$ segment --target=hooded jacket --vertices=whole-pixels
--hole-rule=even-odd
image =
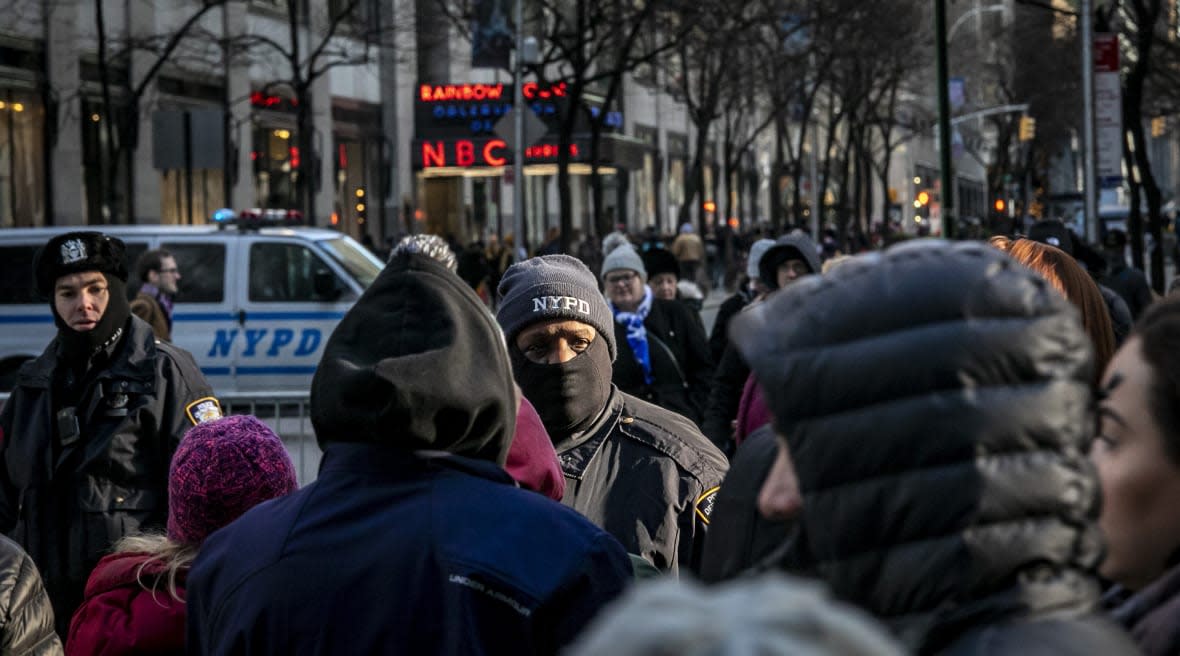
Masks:
[[[814,241],[804,233],[796,231],[778,238],[773,246],[766,251],[759,262],[759,275],[762,281],[772,290],[778,289],[777,276],[777,268],[789,259],[800,259],[806,262],[812,274],[820,274],[822,265]]]
[[[517,488],[502,467],[516,420],[512,376],[504,340],[491,315],[463,280],[426,256],[408,253],[393,260],[344,318],[330,338],[312,385],[311,413],[317,436],[325,451],[318,480],[297,492],[256,507],[206,540],[188,578],[188,652],[196,654],[554,653],[573,638],[599,607],[620,593],[631,577],[631,565],[623,548],[610,536],[573,511],[534,492]]]
[[[826,581],[836,595],[861,606],[889,623],[905,643],[918,653],[1135,653],[1122,632],[1092,614],[1099,588],[1091,573],[1103,554],[1096,522],[1100,491],[1086,452],[1091,435],[1091,348],[1076,311],[1046,281],[984,245],[922,241],[900,245],[880,255],[862,256],[824,277],[804,279],[734,321],[735,339],[762,385],[779,433],[787,437],[804,499],[799,536],[785,556],[788,569],[808,572]]]

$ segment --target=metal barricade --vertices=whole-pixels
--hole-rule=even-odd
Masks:
[[[269,425],[281,438],[291,457],[297,473],[300,486],[308,484],[316,478],[322,453],[318,445],[310,419],[310,402],[309,391],[258,391],[216,394],[226,415],[253,415]]]
[[[226,393],[216,395],[222,404],[224,413],[238,415],[249,414],[257,417],[271,427],[281,437],[295,467],[301,487],[316,479],[322,453],[316,441],[310,418],[310,401],[308,392],[292,391],[271,391],[273,392]],[[9,394],[0,392],[0,406],[7,402]]]

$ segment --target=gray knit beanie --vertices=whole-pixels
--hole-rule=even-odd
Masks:
[[[525,328],[537,322],[555,319],[580,321],[594,327],[607,343],[611,359],[615,359],[617,352],[612,314],[590,270],[579,259],[563,254],[534,257],[513,265],[505,271],[498,288],[500,302],[496,317],[510,346],[514,345],[516,336]],[[621,249],[630,250],[642,271],[642,264],[632,248]]]
[[[647,283],[647,272],[640,255],[630,244],[617,247],[604,258],[602,269],[602,276],[604,280],[608,273],[618,270],[631,270],[637,272],[643,282]]]

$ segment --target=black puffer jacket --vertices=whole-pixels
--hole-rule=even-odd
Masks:
[[[156,339],[150,326],[137,317],[129,318],[125,335],[109,348],[104,366],[95,366],[78,384],[77,439],[63,439],[53,417],[58,409],[51,390],[63,364],[55,339],[41,356],[22,366],[14,391],[0,414],[0,429],[5,437],[0,445],[0,528],[21,544],[37,565],[54,605],[60,632],[64,635],[73,612],[82,599],[84,584],[97,562],[118,539],[133,532],[164,528],[167,512],[167,482],[170,459],[184,432],[204,417],[220,416],[219,406],[190,353]]]
[[[779,430],[788,439],[804,499],[799,535],[786,559],[787,568],[816,574],[839,595],[881,617],[917,653],[1067,653],[1134,654],[1134,647],[1114,625],[1093,615],[1099,588],[1090,572],[1103,555],[1095,519],[1100,505],[1098,483],[1085,453],[1090,437],[1091,348],[1075,310],[1045,280],[984,245],[920,241],[856,259],[826,277],[804,279],[733,321],[733,336],[763,386]]]

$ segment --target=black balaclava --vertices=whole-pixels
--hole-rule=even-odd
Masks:
[[[118,337],[117,333],[126,326],[131,314],[125,282],[110,274],[104,274],[108,285],[109,300],[106,308],[94,329],[84,332],[74,331],[58,313],[53,299],[50,300],[50,306],[58,332],[63,353],[68,359],[81,358],[88,359]]]
[[[515,378],[525,397],[533,404],[553,442],[558,443],[572,435],[586,430],[602,412],[610,395],[612,368],[609,347],[606,340],[598,334],[585,351],[567,362],[556,364],[544,364],[532,362],[513,344],[509,350]]]

